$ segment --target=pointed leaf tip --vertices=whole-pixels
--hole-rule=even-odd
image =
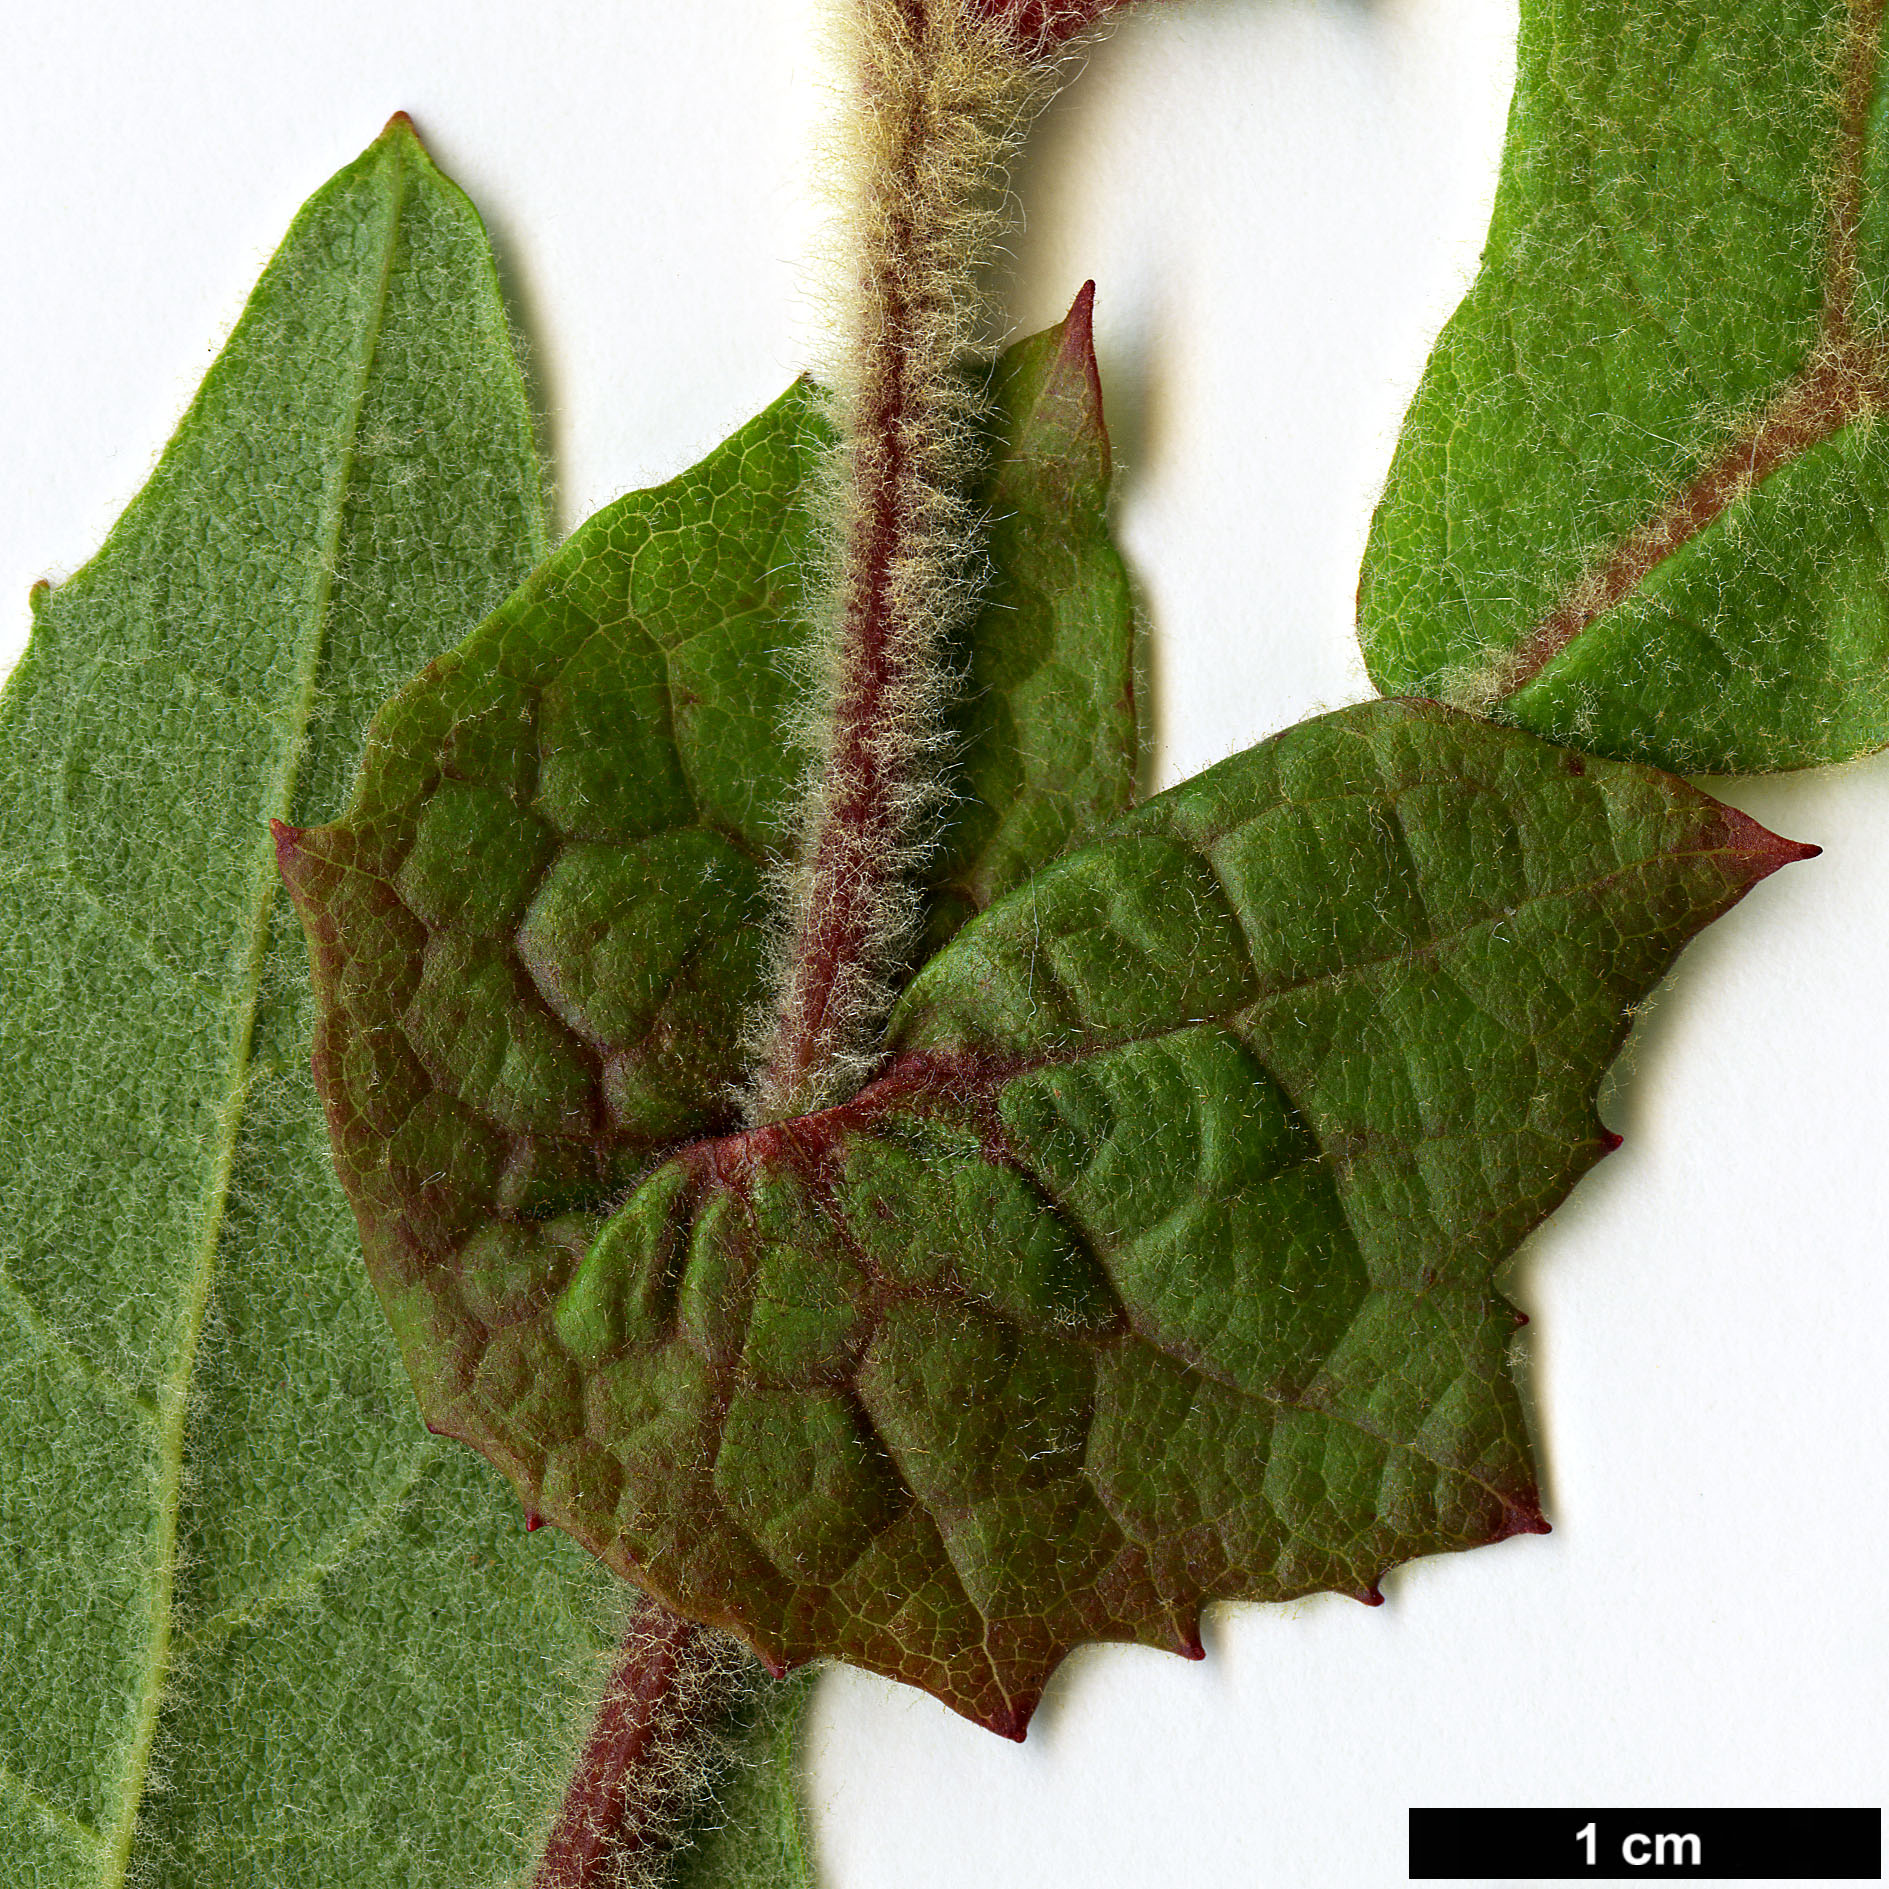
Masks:
[[[1018,457],[1028,459],[1041,477],[1052,464],[1062,477],[1098,482],[1104,497],[1112,470],[1099,370],[1093,343],[1094,282],[1083,285],[1063,321],[1018,345],[1006,358],[999,380],[999,404],[1017,417],[1012,422]]]
[[[1096,436],[1102,463],[1102,477],[1107,481],[1111,472],[1111,449],[1106,423],[1098,362],[1094,346],[1093,317],[1096,287],[1093,278],[1083,285],[1063,322],[1057,360],[1044,395],[1068,399],[1078,395],[1085,412],[1084,417]]]
[[[1095,279],[1089,278],[1078,292],[1065,319],[1065,327],[1072,334],[1080,333],[1086,346],[1092,333],[1092,320],[1097,285]]]
[[[1754,884],[1785,866],[1819,857],[1823,849],[1813,844],[1794,841],[1777,834],[1734,807],[1727,805],[1723,809],[1727,842],[1730,848],[1748,862]]]

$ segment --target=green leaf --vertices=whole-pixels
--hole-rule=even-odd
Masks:
[[[154,474],[90,565],[37,604],[33,642],[0,702],[0,1369],[11,1446],[0,1488],[0,1880],[38,1885],[485,1882],[529,1858],[619,1604],[575,1548],[526,1541],[506,1491],[480,1464],[425,1434],[359,1265],[357,1237],[332,1175],[307,1064],[312,1012],[297,924],[274,880],[267,819],[326,817],[353,776],[368,714],[394,684],[502,598],[545,549],[529,415],[478,216],[399,121],[303,208]]]
[[[809,1669],[780,1683],[765,1684],[747,1695],[725,1732],[731,1766],[711,1805],[672,1865],[672,1889],[813,1889],[815,1878],[799,1795],[799,1757],[803,1730],[817,1669]]]
[[[1439,341],[1407,423],[1364,561],[1358,618],[1370,674],[1386,692],[1432,694],[1598,751],[1691,771],[1763,771],[1844,759],[1889,743],[1889,593],[1879,535],[1889,496],[1889,336],[1889,106],[1878,84],[1882,10],[1833,0],[1635,5],[1629,0],[1524,0],[1509,144],[1481,276]]]
[[[495,1214],[546,1223],[550,1244],[586,1238],[578,1214],[620,1193],[675,1141],[735,1125],[743,1032],[766,987],[767,873],[778,862],[809,755],[790,738],[809,633],[801,583],[815,529],[802,501],[827,441],[817,392],[802,382],[679,479],[601,510],[461,647],[434,665],[378,717],[353,801],[335,826],[282,836],[282,867],[308,922],[324,1010],[317,1045],[343,1177],[366,1221],[374,1221],[385,1174],[440,1170],[437,1237],[454,1239]],[[1066,323],[1011,350],[999,368],[997,448],[988,485],[996,581],[971,635],[957,737],[967,787],[935,865],[931,949],[1000,891],[1129,804],[1136,762],[1133,613],[1124,570],[1105,529],[1108,466],[1085,294]],[[550,1250],[490,1259],[509,1292],[513,1266],[556,1268]]]
[[[365,1127],[378,1094],[345,1009],[383,982],[423,979],[415,917],[396,946],[380,880],[305,855],[298,867],[330,1007],[322,1071],[377,1283],[431,1420],[499,1463],[529,1506],[690,1616],[735,1627],[777,1667],[827,1652],[923,1686],[979,1722],[1019,1737],[1054,1664],[1083,1639],[1134,1639],[1196,1653],[1200,1603],[1337,1589],[1368,1598],[1394,1563],[1542,1527],[1528,1443],[1505,1357],[1517,1316],[1491,1285],[1493,1271],[1609,1145],[1593,1097],[1636,1004],[1691,935],[1800,850],[1668,776],[1582,757],[1430,705],[1376,703],[1305,724],[1148,803],[994,904],[921,971],[894,1015],[886,1074],[841,1109],[690,1145],[649,1175],[613,1214],[508,1212],[500,1192],[528,1133],[418,1077],[397,1123]],[[423,960],[460,947],[442,929]]]
[[[1000,362],[994,388],[1002,450],[980,497],[991,526],[991,581],[960,665],[967,679],[955,727],[963,791],[950,809],[931,878],[934,899],[922,955],[929,956],[969,917],[1132,804],[1139,758],[1136,620],[1126,571],[1105,517],[1112,462],[1092,344],[1093,283],[1085,287],[1065,322],[1012,348]]]

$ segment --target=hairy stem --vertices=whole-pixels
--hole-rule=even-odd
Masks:
[[[980,276],[1004,227],[1004,166],[1054,85],[1067,44],[1116,0],[857,0],[853,8],[846,355],[835,378],[839,440],[829,481],[831,520],[822,666],[817,682],[817,769],[806,790],[797,860],[784,886],[787,921],[776,970],[776,1005],[760,1036],[750,1115],[762,1125],[846,1101],[872,1073],[893,979],[916,927],[923,816],[944,797],[941,713],[949,691],[941,650],[974,601],[981,534],[967,494],[983,405],[974,356],[986,323]],[[533,1889],[604,1889],[660,1883],[693,1809],[725,1761],[718,1730],[751,1677],[738,1645],[646,1599],[634,1620],[533,1877]]]
[[[610,1681],[567,1788],[532,1883],[532,1889],[650,1889],[665,1879],[667,1862],[687,1830],[689,1817],[727,1762],[718,1731],[755,1671],[743,1648],[723,1634],[698,1626],[649,1599],[640,1605],[618,1654]]]
[[[836,377],[840,441],[831,482],[832,541],[816,744],[819,762],[802,811],[799,856],[785,887],[787,921],[777,970],[775,1007],[759,1048],[752,1119],[773,1122],[845,1101],[873,1071],[882,1021],[919,912],[912,871],[923,855],[925,816],[942,798],[941,711],[949,691],[942,650],[974,599],[979,533],[965,495],[978,436],[979,380],[965,365],[985,336],[979,272],[1003,228],[1003,166],[1053,85],[1057,48],[1085,7],[1044,16],[974,0],[860,0],[855,9],[846,356]]]

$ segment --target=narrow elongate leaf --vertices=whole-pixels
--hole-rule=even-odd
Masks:
[[[609,1212],[505,1198],[529,1133],[482,1093],[433,1076],[413,1046],[397,1113],[351,1050],[376,990],[412,994],[462,934],[395,911],[382,888],[403,870],[382,854],[344,860],[338,834],[292,852],[326,1006],[321,1076],[373,1273],[431,1420],[497,1461],[529,1505],[687,1614],[737,1628],[776,1666],[828,1652],[920,1685],[985,1725],[1020,1737],[1049,1671],[1080,1640],[1133,1639],[1195,1653],[1202,1601],[1374,1590],[1390,1565],[1544,1526],[1506,1350],[1517,1317],[1491,1286],[1492,1271],[1608,1145],[1593,1097],[1636,1003],[1690,936],[1799,850],[1671,777],[1579,756],[1430,705],[1375,703],[1303,725],[1150,802],[998,901],[926,966],[897,1009],[886,1074],[844,1108],[684,1147]],[[503,921],[528,939],[556,877]],[[428,1026],[419,1008],[374,1026],[409,1043]]]
[[[324,818],[346,792],[372,706],[504,596],[545,549],[529,416],[479,219],[400,121],[302,210],[157,469],[91,564],[38,604],[32,644],[0,701],[0,1392],[9,1420],[0,1502],[0,1881],[25,1885],[474,1884],[526,1862],[610,1638],[612,1603],[579,1554],[526,1543],[507,1491],[469,1457],[425,1435],[359,1265],[356,1229],[333,1180],[307,1064],[312,1009],[296,923],[274,881],[268,818]]]
[[[1509,142],[1481,277],[1441,337],[1410,414],[1364,562],[1358,616],[1369,671],[1386,692],[1438,695],[1580,746],[1689,771],[1775,770],[1843,759],[1889,743],[1889,594],[1880,531],[1889,496],[1889,193],[1889,114],[1880,85],[1881,0],[1684,0],[1651,8],[1628,0],[1524,0]]]

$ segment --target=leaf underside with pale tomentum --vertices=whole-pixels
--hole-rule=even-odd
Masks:
[[[551,1033],[575,984],[549,946],[602,929],[564,916],[559,866],[596,842],[568,835],[527,848],[477,947],[507,969],[454,1011],[453,1039],[495,1046],[469,1074],[442,1061],[425,980],[473,949],[463,917],[417,913],[407,896],[426,815],[389,815],[372,768],[349,823],[284,842],[324,1001],[321,1080],[370,1264],[431,1421],[497,1461],[531,1507],[690,1616],[734,1627],[777,1667],[828,1653],[920,1685],[986,1726],[1020,1737],[1050,1670],[1077,1642],[1121,1638],[1196,1653],[1202,1602],[1337,1590],[1368,1598],[1397,1562],[1544,1526],[1506,1351],[1517,1317],[1491,1286],[1492,1272],[1607,1146],[1593,1097],[1636,1003],[1692,934],[1799,850],[1668,776],[1576,755],[1431,705],[1378,702],[1300,726],[1125,815],[988,907],[921,969],[892,1017],[885,1073],[847,1106],[759,1130],[701,1136],[607,1177],[628,1194],[521,1191],[538,1123],[504,1112],[547,1094],[548,1041],[569,1058],[572,1119],[608,1100],[609,1068]],[[443,776],[414,762],[405,805],[423,805]],[[598,909],[637,913],[641,878]]]
[[[1889,743],[1889,584],[1881,551],[1889,468],[1889,106],[1880,81],[1880,0],[1785,0],[1759,7],[1698,0],[1652,8],[1621,0],[1524,0],[1508,146],[1481,275],[1442,335],[1408,418],[1363,565],[1358,620],[1370,675],[1386,692],[1440,695],[1578,746],[1689,771],[1763,771],[1840,760]]]
[[[370,714],[398,684],[496,605],[545,554],[544,520],[527,402],[478,216],[400,121],[303,208],[154,474],[90,565],[37,602],[33,641],[0,700],[0,1393],[9,1417],[0,1511],[0,1882],[25,1886],[489,1883],[515,1876],[533,1857],[623,1612],[620,1588],[572,1544],[526,1538],[510,1490],[470,1454],[426,1434],[362,1267],[307,1066],[314,1010],[299,927],[276,880],[268,818],[330,818],[346,797]]]

